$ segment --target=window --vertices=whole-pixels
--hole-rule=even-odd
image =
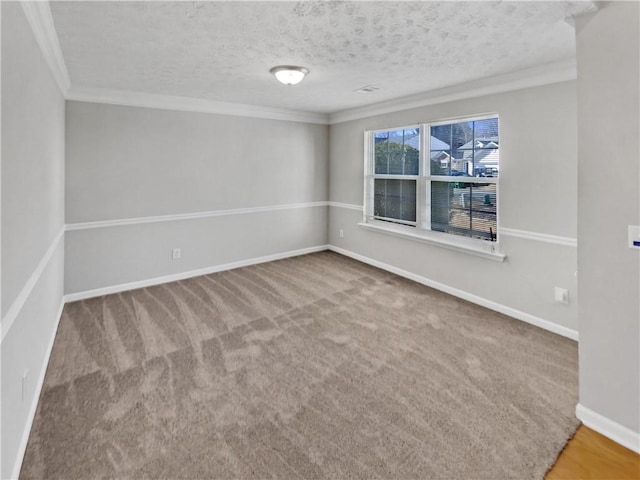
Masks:
[[[499,131],[498,116],[480,117],[366,132],[365,223],[372,225],[400,226],[410,233],[442,232],[450,237],[497,242],[497,209],[499,158]]]
[[[416,226],[417,183],[419,178],[420,156],[420,128],[411,128],[377,132],[373,133],[374,149],[373,182],[373,215],[375,219]]]

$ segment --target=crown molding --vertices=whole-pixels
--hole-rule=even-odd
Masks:
[[[61,92],[65,97],[70,87],[70,80],[56,31],[48,1],[21,1],[20,3],[29,24],[33,32],[39,46]]]
[[[67,100],[193,112],[207,113],[319,124],[335,124],[363,118],[442,103],[572,80],[577,77],[575,60],[552,63],[501,75],[489,77],[373,104],[328,114],[246,104],[114,89],[72,86],[61,49],[48,1],[20,1],[22,8],[45,58],[62,93]],[[590,2],[596,12],[600,2]]]
[[[569,61],[557,62],[505,74],[480,79],[404,97],[346,110],[330,114],[329,123],[334,124],[426,106],[487,95],[573,80],[577,79],[576,60]]]
[[[595,1],[588,0],[580,2],[579,6],[574,3],[566,2],[565,11],[565,21],[573,28],[575,28],[575,21],[577,18],[589,16],[594,14],[604,7],[607,2],[605,1]]]
[[[299,111],[280,108],[209,100],[195,98],[175,96],[120,90],[72,86],[67,92],[66,99],[77,101],[162,109],[181,111],[208,113],[246,117],[320,124],[327,125],[329,118],[327,114]]]
[[[540,66],[442,88],[343,111],[327,114],[245,104],[131,91],[72,86],[66,93],[67,100],[183,111],[208,113],[320,124],[335,124],[368,117],[453,101],[573,80],[577,78],[576,63],[574,59]]]

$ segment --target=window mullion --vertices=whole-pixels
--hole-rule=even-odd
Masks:
[[[422,185],[422,177],[423,165],[422,167],[424,152],[424,130],[423,125],[419,125],[419,148],[420,152],[418,160],[418,178],[416,181],[416,226],[419,230],[423,228],[423,213],[424,209],[422,199],[423,186]]]
[[[423,207],[423,213],[421,216],[422,224],[421,228],[427,230],[431,230],[431,184],[430,180],[431,174],[431,129],[430,124],[424,124],[422,129],[423,133],[422,140],[422,175],[421,182],[422,186],[421,199],[421,204]]]
[[[373,217],[374,185],[374,168],[375,162],[373,157],[374,151],[372,147],[373,139],[373,133],[369,132],[365,132],[364,139],[364,148],[365,166],[364,164],[365,178],[363,192],[364,197],[363,202],[364,207],[363,221],[366,222]]]

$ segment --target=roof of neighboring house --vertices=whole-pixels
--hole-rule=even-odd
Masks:
[[[454,152],[453,157],[459,160],[466,160],[470,161],[474,155],[475,164],[497,165],[499,158],[499,139],[496,135],[491,137],[477,138],[468,142],[460,147]],[[420,137],[418,132],[407,135],[390,136],[387,138],[375,138],[376,143],[387,141],[397,144],[403,144],[419,150]],[[430,140],[430,146],[431,150],[430,159],[438,159],[443,153],[450,157],[449,145],[435,137],[431,135]]]
[[[499,138],[496,136],[492,136],[490,137],[483,137],[477,138],[466,143],[458,148],[458,150],[465,150],[469,151],[473,148],[498,148],[499,144]]]
[[[461,159],[471,161],[473,159],[476,164],[492,164],[497,165],[499,158],[499,140],[497,136],[493,137],[477,138],[474,141],[469,141],[458,149],[464,152]]]
[[[430,146],[431,150],[448,150],[450,147],[450,145],[444,142],[433,136],[431,136],[430,139]]]

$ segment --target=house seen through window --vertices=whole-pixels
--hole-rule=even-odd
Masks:
[[[428,230],[489,241],[497,240],[497,186],[499,170],[499,128],[497,115],[482,118],[466,119],[367,132],[368,149],[367,154],[366,210],[368,222],[387,222],[421,230]]]

